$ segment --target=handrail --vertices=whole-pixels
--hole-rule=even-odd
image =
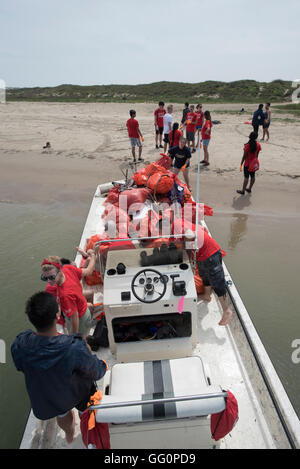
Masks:
[[[102,404],[91,406],[89,406],[89,410],[104,409],[124,407],[138,406],[138,405],[161,404],[177,402],[197,400],[224,397],[224,398],[228,397],[228,393],[226,391],[222,391],[224,392],[205,394],[186,396],[179,396],[166,398],[150,399],[139,401],[115,402],[117,403]]]
[[[181,234],[174,235],[176,234],[168,235],[162,235],[154,236],[150,237],[150,236],[145,237],[133,238],[117,238],[101,240],[95,243],[94,246],[94,247],[98,247],[99,246],[103,243],[108,243],[122,241],[136,241],[147,240],[165,238],[182,238],[184,237],[184,233],[181,233]]]

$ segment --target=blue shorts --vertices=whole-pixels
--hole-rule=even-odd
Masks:
[[[130,137],[130,141],[131,147],[135,147],[136,146],[141,147],[142,145],[140,139],[141,138],[134,138]]]
[[[207,146],[206,147],[209,145],[210,139],[206,139],[202,140],[202,142],[203,146]]]
[[[198,126],[196,126],[196,130],[201,130],[202,129],[202,125]]]

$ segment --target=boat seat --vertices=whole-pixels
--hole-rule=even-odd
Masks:
[[[201,358],[196,356],[176,359],[150,361],[131,363],[120,363],[112,366],[110,381],[110,395],[104,395],[101,404],[107,404],[182,396],[190,396],[194,395],[220,393],[222,390],[220,386],[212,386],[208,384]],[[143,422],[164,419],[178,419],[205,416],[225,410],[225,400],[223,396],[217,397],[178,402],[141,405],[97,410],[96,421],[119,424]]]

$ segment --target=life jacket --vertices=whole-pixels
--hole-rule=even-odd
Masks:
[[[211,421],[210,423],[212,439],[216,441],[220,440],[220,439],[225,437],[234,427],[238,420],[238,404],[236,399],[234,395],[230,391],[226,391],[228,395],[225,400],[226,400],[226,405],[225,409],[221,412],[215,414],[211,414]]]
[[[87,448],[100,449],[110,449],[110,439],[109,428],[108,423],[102,423],[96,422],[95,415],[95,410],[90,411],[88,407],[80,416],[80,427],[82,438],[84,444]],[[99,389],[94,395],[90,397],[90,401],[88,406],[93,405],[98,405],[102,398],[102,394]]]

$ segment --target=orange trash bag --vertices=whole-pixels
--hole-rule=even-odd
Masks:
[[[164,153],[160,153],[161,156],[163,157],[156,161],[156,163],[162,167],[163,167],[168,170],[170,169],[171,165],[171,159],[168,155]]]
[[[143,186],[146,184],[148,176],[146,175],[145,168],[142,168],[142,169],[136,172],[133,177],[134,181],[135,182],[137,186]]]
[[[166,174],[159,172],[156,173],[151,175],[148,180],[147,183],[147,187],[148,187],[154,191],[154,193],[161,194],[167,194],[172,188],[174,184],[174,179],[173,175],[169,174]]]
[[[155,162],[147,165],[145,169],[145,173],[147,176],[147,177],[158,172],[163,173],[167,171],[163,166],[161,166],[156,162]]]

